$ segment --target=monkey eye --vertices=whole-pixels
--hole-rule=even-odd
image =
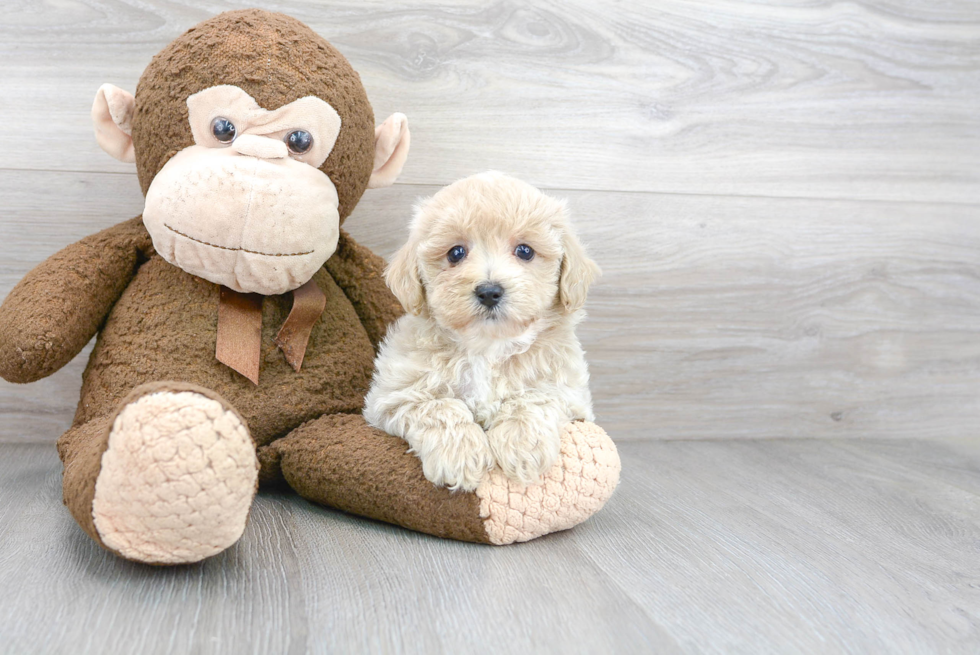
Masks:
[[[531,247],[526,244],[519,244],[515,249],[514,254],[520,259],[526,261],[530,261],[534,256],[534,251]]]
[[[313,137],[309,132],[302,130],[297,130],[288,134],[285,141],[290,151],[296,154],[302,154],[307,152],[312,147],[313,141]]]
[[[467,252],[466,247],[458,245],[450,249],[450,250],[447,254],[447,259],[451,264],[455,264],[462,260],[466,256]]]
[[[214,137],[221,143],[229,143],[233,141],[236,135],[236,129],[233,123],[229,120],[222,117],[218,117],[213,120],[211,124],[211,130]]]

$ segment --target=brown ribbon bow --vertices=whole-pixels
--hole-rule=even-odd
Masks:
[[[264,296],[256,293],[243,293],[221,286],[219,296],[216,358],[258,385],[261,351],[262,319],[262,305]],[[300,370],[313,326],[325,309],[326,297],[312,279],[292,292],[293,304],[289,314],[274,340],[283,353],[287,361],[296,371]]]

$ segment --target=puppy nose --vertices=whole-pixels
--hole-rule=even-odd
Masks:
[[[242,155],[251,156],[263,159],[279,159],[287,157],[288,153],[286,145],[283,141],[257,135],[245,134],[236,138],[232,144],[232,149]]]
[[[495,283],[480,284],[476,287],[474,292],[480,303],[488,308],[493,308],[499,303],[504,293],[504,289],[499,285]]]

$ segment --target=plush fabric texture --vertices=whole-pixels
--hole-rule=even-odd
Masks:
[[[138,386],[118,402],[117,411],[93,420],[72,426],[58,441],[58,453],[64,467],[62,483],[64,503],[83,530],[100,545],[105,546],[95,526],[92,508],[103,455],[108,445],[110,431],[119,409],[147,394],[159,391],[193,391],[203,396],[224,402],[211,391],[195,385],[167,382],[157,382]],[[228,408],[234,413],[234,408]]]
[[[125,404],[114,420],[102,460],[91,511],[96,529],[104,545],[127,559],[155,564],[194,563],[224,550],[241,537],[257,486],[258,462],[247,428],[235,411],[216,398],[187,389],[155,389]]]
[[[357,243],[341,230],[337,252],[325,263],[325,268],[331,276],[345,291],[371,341],[377,349],[386,333],[387,327],[405,312],[401,305],[388,288],[384,280],[385,261],[370,250]]]
[[[445,538],[498,545],[526,541],[579,524],[601,509],[617,487],[621,465],[614,443],[599,426],[579,420],[566,425],[561,436],[561,457],[537,485],[523,486],[508,479],[498,470],[491,471],[474,493],[451,492],[428,482],[423,476],[421,463],[416,456],[406,453],[403,441],[368,425],[359,415],[334,415],[308,422],[285,438],[260,451],[260,459],[276,462],[267,471],[280,470],[285,481],[304,497],[321,504]]]
[[[72,427],[59,440],[58,447],[64,466],[63,491],[65,502],[82,528],[95,540],[105,545],[93,522],[92,509],[96,484],[114,416],[135,392],[138,396],[148,389],[190,389],[220,400],[238,412],[257,444],[269,443],[309,420],[325,414],[359,412],[368,385],[375,348],[383,334],[381,327],[396,313],[398,304],[378,280],[384,261],[343,234],[336,255],[346,276],[343,290],[323,268],[313,277],[328,303],[312,329],[301,372],[294,371],[273,339],[291,310],[291,294],[264,298],[260,387],[215,359],[219,286],[186,273],[162,260],[155,252],[139,217],[90,236],[56,254],[34,269],[7,298],[0,310],[0,335],[4,335],[0,358],[0,375],[10,381],[27,382],[49,375],[69,361],[100,327],[99,312],[108,314],[84,373],[81,398]],[[372,327],[373,340],[362,325],[348,292]],[[263,481],[282,480],[276,469],[264,472]],[[108,283],[114,275],[130,285],[124,289]],[[363,266],[365,287],[354,270]]]
[[[174,154],[195,143],[188,120],[187,97],[218,84],[240,87],[264,109],[272,110],[307,96],[319,97],[330,105],[340,117],[343,128],[333,150],[320,169],[330,177],[338,191],[341,223],[349,215],[366,188],[373,169],[374,150],[362,146],[374,142],[374,115],[358,75],[343,56],[330,44],[301,22],[286,15],[253,9],[223,13],[192,28],[172,42],[153,58],[141,77],[136,90],[136,107],[132,122],[132,136],[136,145],[136,165],[144,195],[157,173]]]
[[[292,292],[255,298],[252,330],[261,330],[257,384],[216,359],[220,285],[172,265],[155,247],[141,216],[93,234],[51,256],[26,275],[0,306],[0,377],[23,384],[52,374],[77,355],[94,335],[98,338],[82,377],[81,396],[71,428],[58,440],[65,504],[84,531],[107,549],[136,561],[159,564],[193,561],[222,550],[240,536],[256,484],[289,485],[310,500],[441,536],[486,543],[509,539],[487,529],[503,506],[492,484],[486,508],[475,494],[452,494],[425,481],[418,460],[401,440],[368,427],[360,413],[370,381],[374,357],[389,324],[403,314],[400,305],[383,282],[384,261],[338,228],[336,251],[310,278],[324,304],[309,332],[301,367],[291,365],[274,339],[293,308]],[[343,123],[335,148],[320,168],[337,188],[341,221],[350,213],[370,179],[375,151],[373,114],[357,75],[339,53],[299,22],[279,14],[250,10],[224,13],[189,30],[157,55],[140,80],[131,128],[143,192],[172,156],[193,143],[185,101],[190,94],[221,84],[237,85],[267,110],[307,96],[320,97],[337,111]],[[305,337],[309,308],[298,307],[297,339]],[[404,138],[390,139],[391,147],[407,146],[407,126],[394,125]],[[569,501],[582,508],[578,486]],[[517,538],[536,529],[525,521]],[[519,506],[532,516],[533,498]],[[566,526],[560,510],[555,525]]]
[[[97,480],[101,467],[102,456],[107,446],[109,433],[115,415],[108,415],[79,425],[74,426],[62,435],[57,444],[59,456],[63,464],[62,491],[64,503],[81,528],[95,541],[105,547],[95,526],[92,510]]]
[[[546,472],[540,482],[526,487],[508,479],[497,470],[493,470],[481,483],[474,494],[479,498],[480,515],[484,520],[489,543],[500,545],[526,541],[554,532],[574,527],[599,510],[611,496],[618,484],[621,467],[619,456],[614,444],[603,429],[591,422],[575,421],[566,425],[561,435],[561,455],[553,467]]]
[[[375,153],[374,169],[367,188],[379,188],[391,185],[395,180],[407,158],[410,145],[410,133],[408,129],[407,118],[403,113],[395,113],[376,128],[375,135],[377,145]]]
[[[150,238],[138,217],[85,238],[63,249],[29,272],[11,291],[0,310],[0,376],[11,382],[24,383],[35,381],[56,372],[76,356],[95,334],[108,313],[135,275],[138,266],[152,250]]]
[[[304,425],[284,439],[274,442],[272,448],[277,451],[284,480],[303,497],[328,506],[442,537],[474,542],[489,543],[479,512],[479,501],[474,494],[453,493],[444,488],[434,486],[423,477],[419,460],[407,451],[404,441],[368,426],[360,415],[334,415],[319,418]]]
[[[258,444],[267,443],[307,421],[328,413],[359,411],[369,382],[375,348],[347,296],[323,267],[312,278],[326,297],[325,309],[311,331],[302,368],[296,373],[273,340],[291,310],[291,294],[266,296],[263,303],[259,386],[215,359],[219,286],[184,272],[148,249],[133,257],[144,261],[104,322],[83,377],[82,399],[75,417],[76,426],[115,410],[118,400],[139,384],[162,380],[188,382],[214,391],[240,412]],[[114,228],[122,239],[132,237],[129,223]],[[74,329],[68,321],[59,324],[62,332]],[[85,297],[75,294],[76,303]]]
[[[135,163],[135,153],[131,136],[131,121],[136,99],[131,94],[111,84],[103,84],[97,92],[91,112],[97,141],[104,151],[119,160],[128,163]]]
[[[303,285],[334,251],[339,234],[338,193],[329,179],[313,167],[285,156],[286,145],[280,141],[243,135],[229,148],[216,149],[196,145],[179,152],[163,167],[146,195],[143,218],[158,253],[171,263],[192,274],[239,291],[272,294],[284,293]],[[249,137],[283,149],[283,157],[274,160],[238,155]]]
[[[232,145],[238,144],[243,136],[268,136],[274,139],[251,139],[257,144],[281,146],[282,157],[286,157],[286,148],[283,138],[291,131],[301,129],[311,133],[313,144],[307,152],[293,157],[318,169],[334,146],[341,127],[340,117],[331,106],[319,98],[308,96],[270,111],[260,108],[256,101],[238,87],[230,85],[220,85],[202,91],[189,97],[187,101],[190,124],[196,145],[212,147],[225,147],[211,132],[212,120],[221,117],[229,120],[235,125],[237,137]],[[261,157],[269,157],[269,153],[255,153]]]

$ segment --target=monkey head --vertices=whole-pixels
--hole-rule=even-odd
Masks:
[[[335,251],[340,227],[366,189],[390,185],[400,172],[408,153],[410,137],[405,116],[396,113],[375,129],[373,112],[358,75],[336,49],[300,22],[285,15],[256,10],[226,12],[193,27],[155,56],[141,77],[134,96],[107,83],[98,90],[92,112],[97,138],[104,151],[121,160],[135,163],[145,198],[143,220],[158,253],[167,261],[192,274],[241,292],[280,294],[305,284]]]

